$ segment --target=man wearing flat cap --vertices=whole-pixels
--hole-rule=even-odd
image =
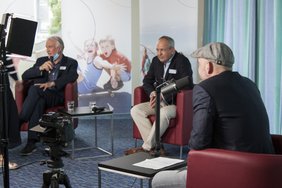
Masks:
[[[194,86],[193,93],[193,126],[189,143],[189,149],[200,150],[208,148],[215,148],[248,152],[259,153],[274,153],[269,128],[269,122],[267,113],[259,91],[254,82],[247,78],[242,76],[237,72],[232,72],[232,66],[234,63],[234,58],[232,50],[225,43],[214,42],[204,46],[192,53],[192,57],[197,58],[198,62],[198,72],[202,81],[198,84]],[[186,187],[186,182],[187,168],[174,171],[164,171],[157,174],[153,179],[152,183],[153,187]]]

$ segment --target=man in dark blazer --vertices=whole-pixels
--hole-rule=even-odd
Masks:
[[[269,122],[267,112],[261,97],[260,92],[254,82],[247,78],[242,76],[237,72],[232,72],[232,66],[234,62],[233,54],[230,48],[223,43],[211,43],[194,52],[192,56],[198,58],[199,70],[200,77],[203,81],[196,85],[193,91],[193,105],[194,109],[193,123],[193,127],[189,144],[190,149],[194,149],[217,148],[231,150],[261,153],[273,153],[273,148],[269,128]]]
[[[24,72],[22,76],[22,80],[32,80],[32,84],[29,89],[28,94],[23,104],[22,110],[20,114],[20,119],[21,123],[25,122],[29,122],[29,129],[37,125],[45,110],[47,108],[62,104],[64,104],[64,89],[67,83],[73,82],[78,78],[77,69],[78,64],[77,61],[69,57],[63,55],[64,45],[63,41],[60,37],[56,36],[52,36],[47,39],[46,44],[46,48],[48,56],[42,57],[37,59],[36,63],[29,69]],[[36,132],[32,131],[28,131],[28,138],[26,146],[21,150],[21,155],[30,155],[36,148],[36,142],[38,142],[38,138]]]
[[[146,93],[150,97],[150,101],[136,105],[131,109],[131,115],[139,130],[141,135],[144,142],[141,148],[133,148],[126,151],[125,150],[125,154],[130,154],[141,151],[145,151],[149,152],[154,150],[155,144],[155,122],[153,126],[148,118],[149,115],[155,114],[156,87],[161,84],[172,79],[177,80],[187,76],[189,76],[189,83],[184,89],[191,89],[193,85],[192,71],[190,61],[183,54],[179,53],[175,50],[174,41],[171,37],[163,36],[159,38],[157,45],[157,56],[153,58],[153,59],[148,72],[143,80],[143,87]],[[176,109],[175,100],[176,94],[173,94],[165,98],[162,98],[160,112],[160,135],[161,137],[168,127],[170,119],[176,117]],[[165,153],[164,152],[161,148],[161,153]]]
[[[193,126],[188,148],[198,150],[209,148],[216,148],[230,150],[259,153],[274,153],[269,128],[269,122],[267,112],[256,84],[249,79],[240,75],[238,72],[233,72],[232,68],[234,61],[233,51],[224,43],[214,42],[196,50],[192,55],[192,57],[198,58],[198,71],[202,81],[193,88]],[[157,174],[153,179],[152,183],[154,188],[177,187],[186,187],[186,176],[189,171],[189,167],[184,169],[173,171],[164,171]]]

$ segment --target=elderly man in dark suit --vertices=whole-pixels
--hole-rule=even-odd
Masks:
[[[149,152],[154,150],[155,144],[155,122],[153,125],[148,118],[149,115],[155,114],[156,91],[156,87],[161,84],[172,79],[177,80],[187,76],[189,76],[189,83],[184,89],[191,89],[193,86],[192,72],[191,65],[189,59],[182,54],[177,52],[174,46],[174,41],[171,37],[163,36],[159,38],[157,45],[157,56],[153,58],[152,63],[147,74],[146,75],[143,80],[143,86],[146,93],[150,98],[150,101],[136,105],[131,109],[131,115],[137,126],[141,134],[142,138],[144,142],[141,148],[133,148],[126,151],[125,150],[125,154],[130,154],[141,151],[145,151]],[[176,102],[175,100],[176,94],[173,94],[167,98],[162,99],[161,103],[160,114],[160,135],[161,137],[168,127],[170,119],[176,117]],[[163,148],[161,148],[161,154],[165,154]]]
[[[78,78],[77,69],[78,64],[77,61],[69,57],[63,55],[64,45],[63,41],[60,37],[56,36],[52,36],[47,39],[46,44],[46,48],[48,56],[45,56],[37,59],[36,63],[29,69],[24,72],[22,76],[22,80],[32,80],[33,82],[29,89],[28,94],[24,102],[22,110],[20,114],[20,118],[21,122],[29,122],[29,129],[37,125],[44,112],[46,108],[62,104],[64,103],[64,89],[67,83],[73,82]],[[38,140],[36,133],[32,131],[28,131],[28,137],[27,144],[21,151],[21,155],[30,155],[36,148],[36,143]]]

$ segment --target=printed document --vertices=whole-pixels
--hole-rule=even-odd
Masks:
[[[184,161],[185,160],[169,158],[165,157],[158,157],[156,158],[150,159],[146,159],[143,161],[134,164],[132,165],[137,166],[152,169],[156,170],[169,166],[179,163]]]

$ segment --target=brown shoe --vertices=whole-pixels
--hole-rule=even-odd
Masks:
[[[165,157],[163,156],[167,156],[167,154],[163,147],[161,149],[160,147],[159,156]],[[149,153],[151,154],[149,155],[155,156],[156,155],[155,150],[156,149],[151,149]]]
[[[133,154],[139,152],[143,152],[141,151],[145,152],[147,151],[142,148],[143,147],[138,147],[136,148],[132,148],[125,151],[124,152],[125,155],[128,155]]]
[[[167,154],[167,152],[163,149],[165,148],[161,148],[160,151],[160,156],[166,156]]]

